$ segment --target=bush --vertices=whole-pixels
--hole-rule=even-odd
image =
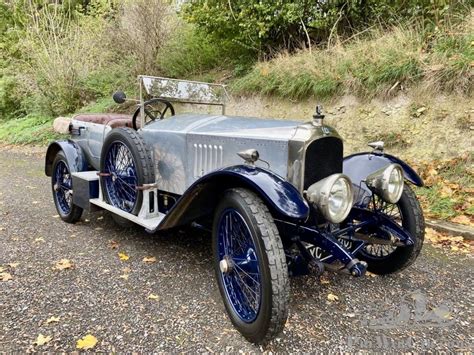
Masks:
[[[79,12],[75,21],[60,11],[59,4],[51,4],[41,8],[30,8],[29,21],[26,25],[25,37],[20,42],[22,54],[28,65],[20,78],[20,82],[30,97],[28,109],[33,111],[56,115],[72,112],[91,99],[91,95],[81,85],[91,73],[107,67],[110,57],[110,53],[104,49],[103,35],[106,22],[104,17],[96,16],[81,16]]]
[[[299,0],[295,1],[285,0],[272,1],[268,0],[259,1],[249,0],[196,0],[187,2],[183,7],[184,16],[189,21],[196,24],[201,28],[223,40],[239,42],[254,49],[255,53],[268,57],[284,49],[292,51],[301,48],[303,43],[308,46],[312,43],[330,42],[333,35],[337,34],[346,37],[374,25],[392,26],[402,21],[409,21],[415,19],[426,27],[441,26],[447,17],[459,12],[468,12],[471,6],[471,0],[397,0],[358,0],[354,1],[340,0]]]
[[[233,69],[244,70],[252,64],[251,56],[247,50],[230,42],[226,42],[220,41],[193,26],[184,23],[180,25],[180,30],[176,32],[164,46],[159,53],[157,61],[161,73],[165,76],[180,78],[202,77],[211,71],[224,71]]]

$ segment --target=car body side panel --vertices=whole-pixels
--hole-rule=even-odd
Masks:
[[[205,215],[212,213],[219,202],[225,190],[237,187],[247,188],[259,195],[276,217],[282,217],[295,221],[304,221],[309,215],[309,206],[296,188],[279,176],[265,169],[246,165],[237,165],[214,171],[202,177],[189,187],[168,213],[156,230],[162,230],[189,223]]]
[[[50,177],[52,173],[52,165],[56,156],[59,151],[63,151],[65,155],[71,172],[76,172],[83,171],[87,169],[87,161],[80,146],[75,142],[71,140],[54,141],[49,145],[46,153],[45,164],[45,174]]]
[[[271,171],[286,178],[288,170],[288,143],[294,132],[299,122],[295,122],[279,120],[264,120],[255,118],[208,115],[184,114],[148,124],[140,133],[153,151],[156,177],[159,189],[181,195],[198,179],[215,170],[234,165],[243,163],[242,159],[236,153],[251,148],[257,149],[261,158],[269,163]],[[267,168],[267,164],[260,160],[256,165]]]

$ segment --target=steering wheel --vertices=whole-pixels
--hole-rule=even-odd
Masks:
[[[166,100],[158,98],[154,98],[144,102],[145,124],[149,122],[155,121],[157,119],[164,119],[167,112],[169,109],[171,116],[175,116],[175,112],[174,108],[170,102]],[[140,106],[135,112],[132,119],[132,124],[134,129],[138,131],[137,120],[138,116],[139,118],[140,110]],[[152,105],[157,103],[161,103],[165,106],[163,110],[159,110],[158,108],[154,108]],[[149,119],[147,122],[147,117]]]

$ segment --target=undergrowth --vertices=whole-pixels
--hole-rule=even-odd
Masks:
[[[327,98],[346,93],[354,94],[362,98],[391,95],[411,85],[420,84],[429,92],[454,92],[470,96],[472,92],[474,76],[473,72],[474,58],[474,29],[471,16],[462,25],[452,28],[440,30],[426,38],[424,33],[416,29],[400,26],[388,31],[375,30],[358,38],[327,48],[302,51],[296,54],[284,53],[269,61],[260,62],[246,75],[236,80],[232,85],[232,89],[239,94],[259,93],[299,99],[310,97]]]

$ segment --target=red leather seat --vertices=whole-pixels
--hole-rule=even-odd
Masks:
[[[122,127],[128,127],[132,128],[132,116],[125,114],[105,113],[107,114],[80,114],[73,117],[74,120],[91,123],[98,124],[108,125],[113,128]]]

